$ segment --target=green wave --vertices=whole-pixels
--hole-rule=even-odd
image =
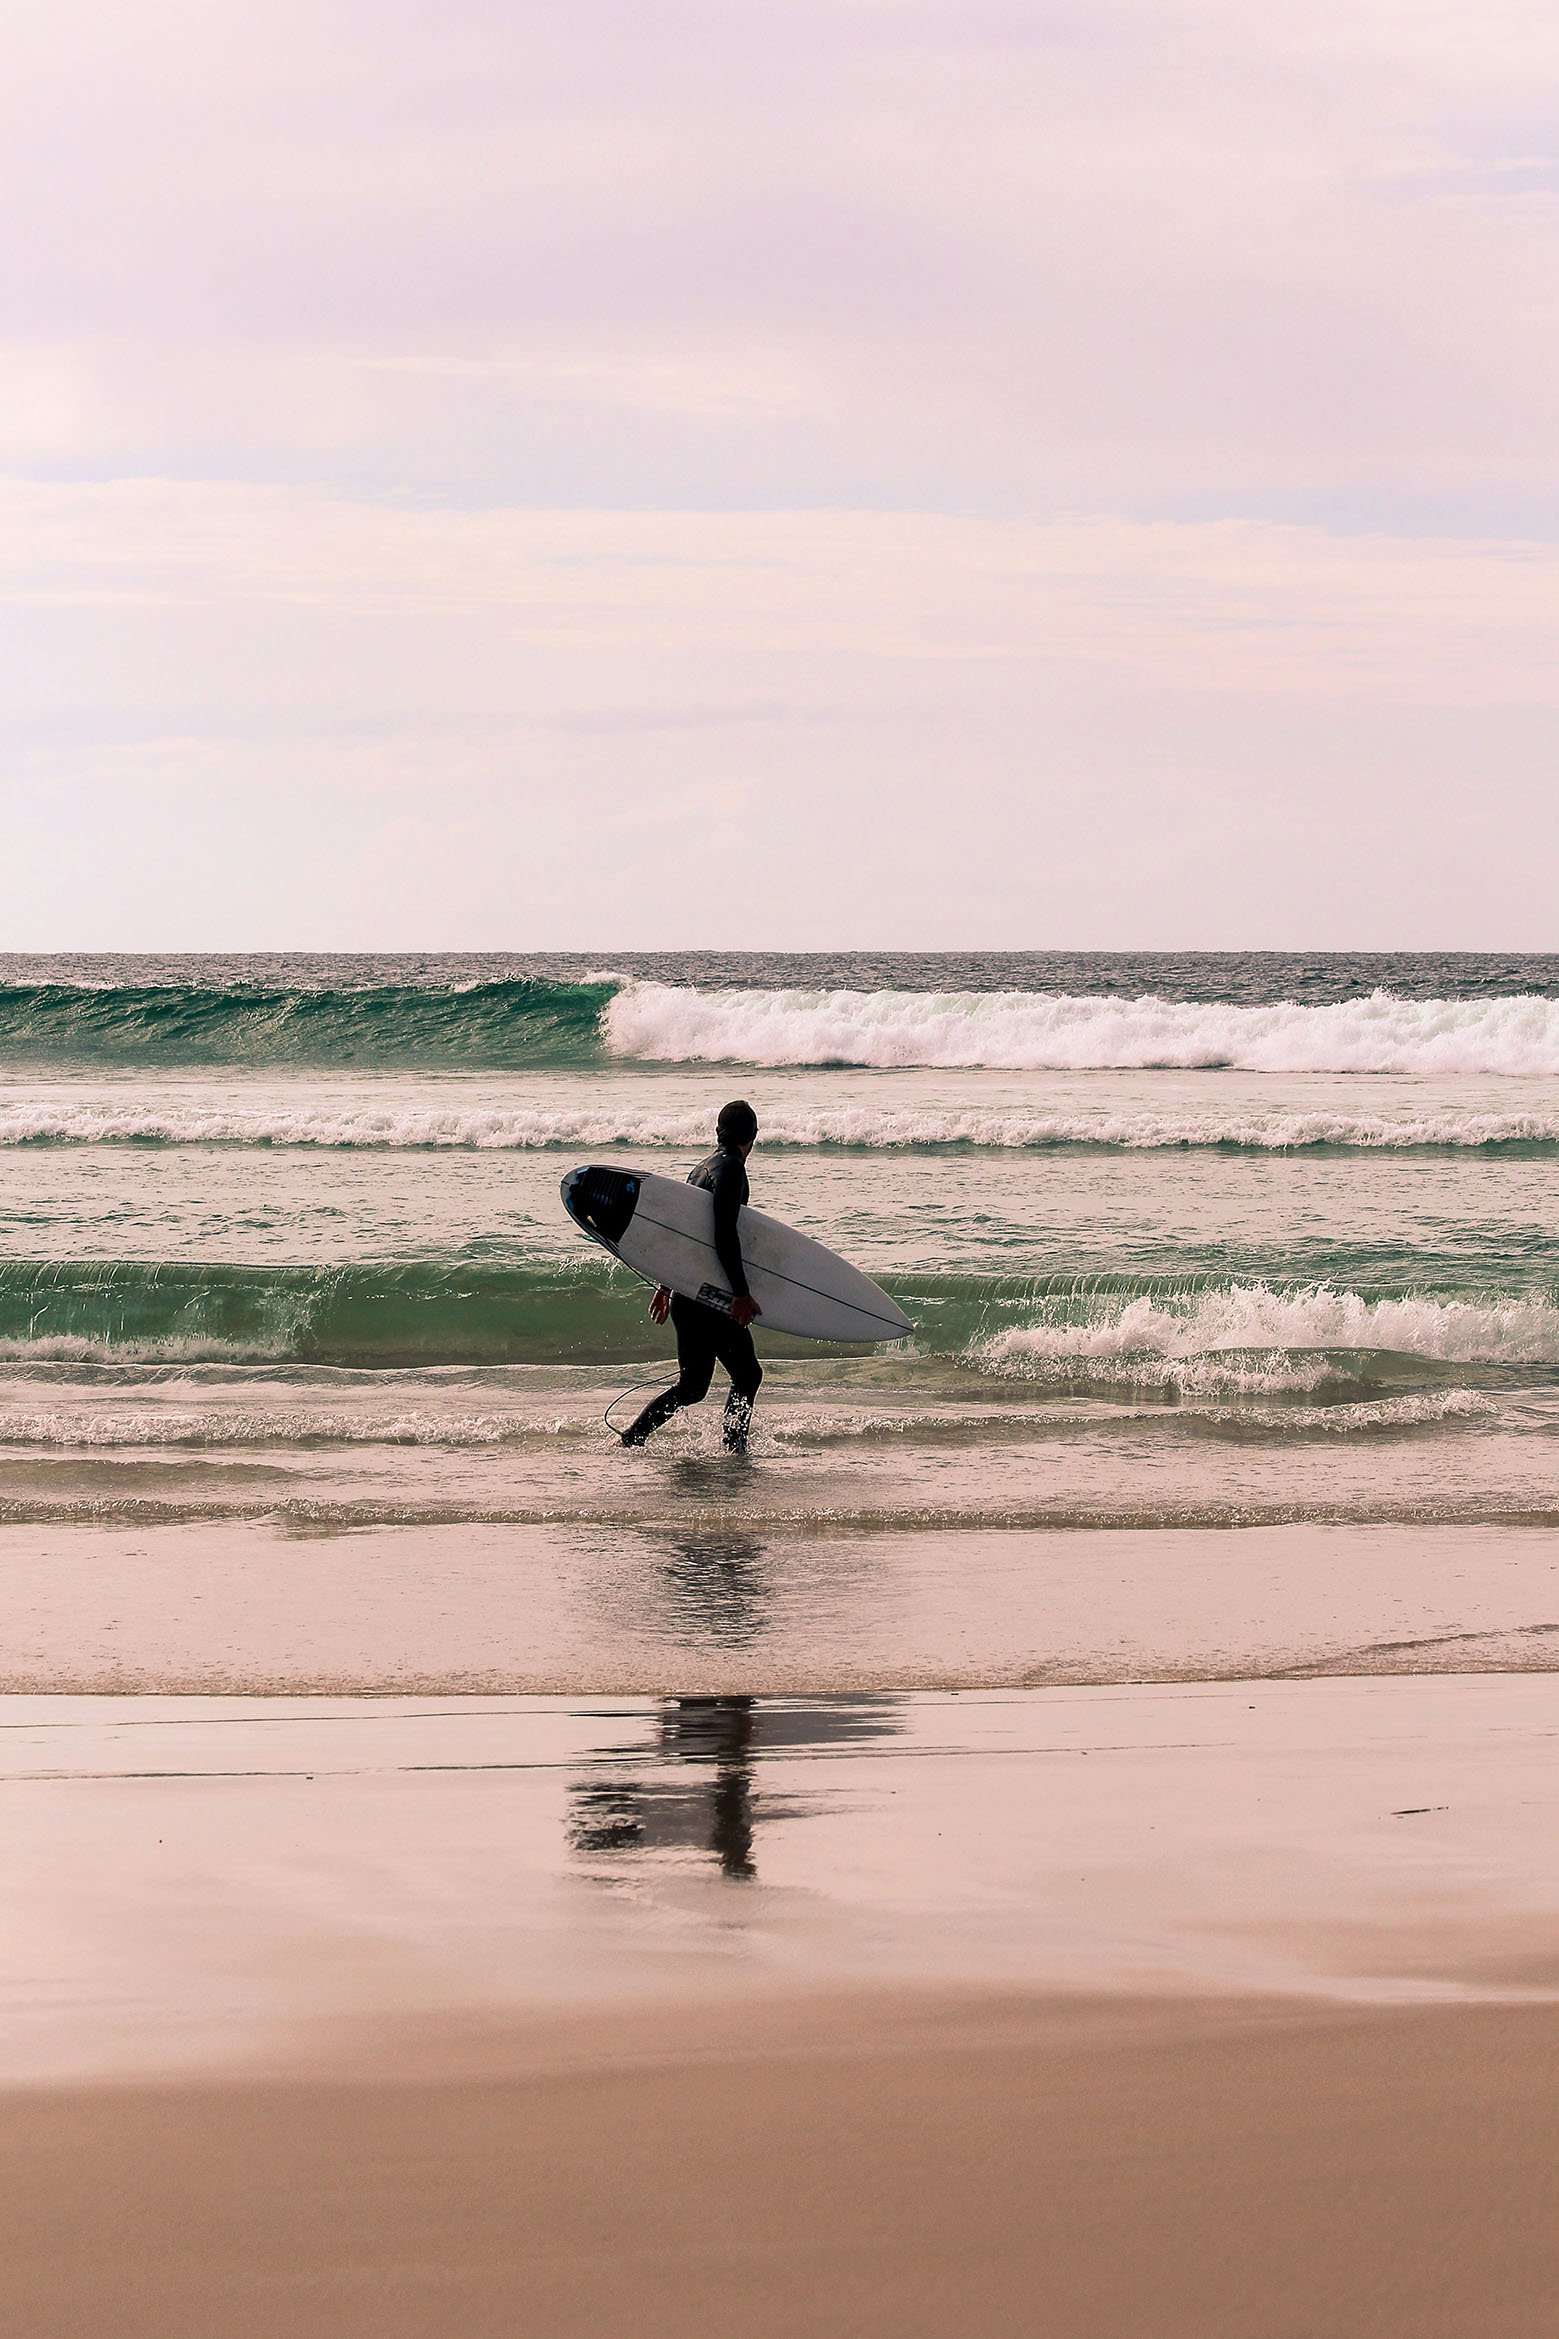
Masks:
[[[627,1364],[665,1358],[669,1340],[647,1320],[644,1283],[605,1259],[583,1251],[577,1260],[496,1263],[451,1257],[327,1268],[172,1261],[0,1260],[0,1354],[14,1359],[199,1360],[374,1368],[520,1364]],[[1172,1393],[1211,1362],[1225,1379],[1242,1357],[1305,1356],[1308,1387],[1466,1378],[1488,1368],[1544,1374],[1559,1369],[1559,1305],[1549,1292],[1464,1298],[1369,1294],[1322,1283],[1232,1279],[1228,1274],[1059,1278],[975,1274],[890,1276],[887,1286],[913,1320],[915,1353],[999,1376],[1096,1389],[1117,1383]],[[816,1357],[839,1353],[766,1335],[771,1353]]]
[[[614,982],[563,982],[536,977],[443,988],[410,985],[345,988],[156,985],[92,987],[46,982],[0,986],[0,1059],[160,1065],[462,1065],[492,1068],[588,1064],[603,1058],[599,1018],[618,987]]]
[[[643,1283],[586,1256],[573,1268],[504,1267],[440,1261],[321,1268],[185,1262],[0,1261],[0,1352],[26,1356],[221,1359],[392,1367],[546,1361],[577,1363],[662,1355],[667,1342],[646,1320]]]
[[[0,1352],[16,1356],[264,1361],[385,1368],[468,1364],[637,1362],[666,1356],[669,1336],[648,1322],[644,1282],[595,1253],[581,1249],[577,1261],[492,1263],[445,1258],[323,1268],[186,1261],[0,1260]],[[950,1359],[1063,1295],[1086,1315],[1119,1278],[1057,1279],[1018,1275],[910,1274],[889,1284],[915,1322],[919,1351]],[[778,1353],[835,1354],[769,1334],[765,1343]]]
[[[647,1321],[645,1284],[628,1271],[583,1248],[576,1262],[477,1263],[447,1258],[321,1268],[184,1261],[0,1260],[0,1352],[18,1356],[264,1361],[387,1368],[466,1364],[635,1362],[665,1357],[669,1336]],[[1086,1284],[1027,1276],[922,1274],[895,1279],[891,1287],[915,1320],[920,1350],[951,1359],[1008,1324],[1023,1322],[1053,1292],[1068,1291],[1086,1310],[1113,1279],[1091,1277]],[[830,1354],[771,1334],[765,1342],[781,1353]]]

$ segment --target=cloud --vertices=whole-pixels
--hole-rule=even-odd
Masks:
[[[414,6],[134,7],[65,0],[25,21],[0,111],[12,222],[0,280],[22,367],[54,350],[72,378],[53,439],[0,405],[0,460],[22,468],[329,479],[362,492],[557,503],[892,503],[1302,514],[1420,497],[1479,526],[1524,496],[1559,517],[1559,248],[1534,180],[1536,124],[1559,76],[1551,12],[1505,0],[1479,11],[1378,0],[1277,12],[1216,0],[1121,0],[1061,8],[758,0],[740,8]],[[1478,201],[1445,191],[1474,172]]]
[[[1170,0],[499,0],[57,0],[15,15],[0,99],[0,748],[15,801],[0,892],[10,939],[166,943],[1091,942],[1542,943],[1551,938],[1559,505],[1559,240],[1553,235],[1559,22],[1547,0],[1314,0],[1303,9]]]
[[[0,664],[12,810],[0,911],[13,944],[148,946],[669,946],[686,943],[1021,945],[1037,933],[1081,945],[1541,945],[1551,913],[1559,679],[1550,649],[1559,549],[1543,544],[1339,537],[1290,525],[994,520],[932,513],[459,511],[362,503],[285,488],[116,483],[12,486],[0,502]]]
[[[311,674],[321,640],[368,649],[375,693],[389,664],[396,699],[426,673],[434,702],[448,661],[493,662],[514,682],[513,712],[541,703],[607,718],[634,663],[649,657],[709,675],[732,656],[782,675],[812,657],[859,670],[968,663],[1091,666],[1196,692],[1381,698],[1435,704],[1559,703],[1551,630],[1559,596],[1559,547],[1541,542],[1335,536],[1320,529],[1252,522],[1162,523],[1107,516],[1017,520],[927,513],[466,511],[354,501],[297,489],[142,482],[0,485],[0,609],[50,613],[63,633],[133,625],[163,642],[166,671],[207,679],[216,644],[230,664],[253,642],[255,698],[285,705],[289,679]],[[24,698],[38,671],[19,662],[9,689]],[[744,689],[740,703],[790,707],[793,688],[754,702]],[[270,658],[282,640],[294,644],[279,673]]]

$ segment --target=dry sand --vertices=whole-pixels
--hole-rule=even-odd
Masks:
[[[1554,2212],[1559,2010],[1547,2004],[1358,2010],[1240,2003],[874,1999],[556,2027],[465,2040],[447,2077],[386,2067],[378,2079],[234,2081],[11,2094],[0,2122],[0,2230],[10,2339],[514,2339],[518,2334],[817,2339],[1040,2333],[1048,2339],[1536,2339],[1559,2323],[1559,2217]]]

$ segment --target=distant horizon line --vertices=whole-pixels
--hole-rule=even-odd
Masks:
[[[1236,958],[1478,958],[1559,959],[1559,945],[1384,944],[1274,945],[1130,944],[854,943],[794,945],[767,942],[618,944],[353,944],[60,945],[0,947],[0,963],[57,959],[331,958],[335,959],[564,957],[585,959],[690,957],[881,958],[1159,957]]]

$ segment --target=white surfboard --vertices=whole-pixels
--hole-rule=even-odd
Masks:
[[[646,1280],[722,1312],[729,1312],[733,1295],[713,1246],[713,1196],[706,1190],[661,1176],[591,1165],[574,1170],[561,1182],[563,1205],[579,1229]],[[908,1317],[875,1283],[822,1244],[746,1206],[738,1215],[738,1230],[750,1291],[761,1309],[760,1327],[816,1340],[858,1343],[899,1339],[913,1331]]]

